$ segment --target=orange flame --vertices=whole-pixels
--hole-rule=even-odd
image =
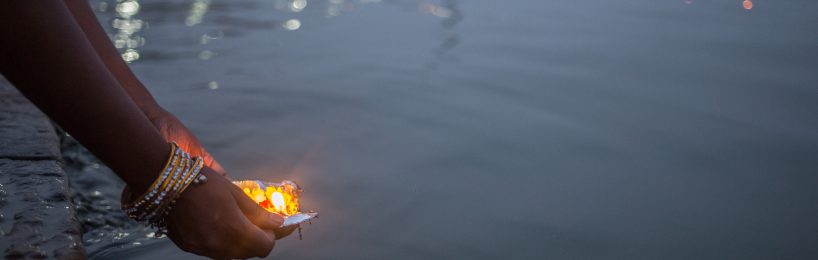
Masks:
[[[252,199],[267,211],[280,214],[287,216],[299,213],[299,204],[298,199],[301,190],[293,183],[285,181],[279,184],[272,184],[263,186],[255,181],[238,181],[233,183],[241,188],[246,195]]]

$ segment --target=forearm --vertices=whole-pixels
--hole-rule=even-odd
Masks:
[[[105,67],[62,1],[8,1],[0,1],[0,71],[27,97],[44,112],[107,164],[127,183],[136,189],[145,189],[163,167],[170,148],[129,96]]]
[[[151,115],[157,113],[161,108],[147,89],[130,69],[124,61],[99,23],[93,11],[86,0],[65,0],[66,5],[99,57],[114,77],[117,80],[128,95],[146,115]]]

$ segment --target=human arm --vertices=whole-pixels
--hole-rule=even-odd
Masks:
[[[0,0],[0,72],[40,109],[104,162],[134,190],[145,191],[163,168],[170,150],[166,142],[105,66],[62,1]],[[168,217],[171,239],[182,249],[206,256],[222,258],[241,258],[267,255],[273,247],[276,236],[260,228],[271,229],[279,226],[283,219],[275,214],[269,214],[246,197],[235,186],[208,167],[201,171],[211,180],[202,185],[191,187],[180,197],[175,208]]]
[[[202,156],[206,165],[222,175],[227,175],[219,163],[209,154],[198,139],[179,119],[159,105],[146,87],[130,69],[124,61],[99,23],[93,11],[86,0],[64,0],[66,5],[87,39],[105,66],[122,88],[159,132],[168,142],[174,141],[184,150],[189,152],[193,156]]]

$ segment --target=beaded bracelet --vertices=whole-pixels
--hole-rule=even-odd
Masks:
[[[134,201],[128,202],[130,190],[127,185],[123,191],[122,200],[122,208],[128,217],[137,221],[145,223],[158,229],[155,233],[157,237],[167,232],[165,217],[169,214],[176,201],[189,186],[191,184],[199,184],[204,183],[208,180],[201,172],[204,162],[203,158],[199,157],[191,158],[190,154],[181,149],[175,142],[170,142],[171,152],[167,162],[160,174],[143,194],[136,198]]]
[[[142,218],[152,222],[156,216],[162,216],[158,213],[164,209],[169,200],[165,199],[171,197],[167,195],[173,191],[169,190],[180,182],[179,173],[181,172],[186,174],[190,165],[189,158],[188,154],[183,153],[181,162],[179,166],[175,169],[170,181],[164,184],[158,189],[159,193],[158,197],[148,204],[152,207],[144,210]]]
[[[174,143],[170,143],[171,147],[171,153],[170,157],[163,170],[159,177],[153,182],[148,190],[139,197],[140,199],[134,202],[130,203],[124,203],[125,198],[123,195],[123,200],[122,207],[125,211],[128,216],[132,218],[139,217],[136,214],[139,208],[140,208],[150,200],[156,194],[158,189],[157,185],[162,185],[166,181],[168,176],[171,172],[177,165],[179,161],[179,157],[183,151]]]
[[[207,180],[205,176],[197,173],[199,173],[203,165],[203,159],[197,157],[192,168],[185,174],[181,176],[182,180],[176,183],[179,184],[173,188],[173,192],[170,196],[167,207],[163,207],[163,211],[156,212],[156,216],[163,217],[168,215],[176,201],[181,194],[181,191],[183,191],[192,183],[203,183]]]

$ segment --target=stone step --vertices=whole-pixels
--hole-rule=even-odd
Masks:
[[[81,241],[81,230],[70,198],[71,194],[66,175],[61,166],[61,158],[59,140],[49,119],[9,84],[4,78],[0,77],[0,249],[5,259],[55,258],[64,259],[84,258],[85,254]]]

